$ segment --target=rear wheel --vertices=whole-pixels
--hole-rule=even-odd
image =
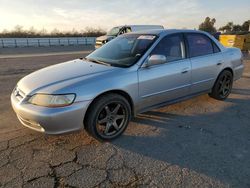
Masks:
[[[233,81],[233,76],[231,72],[227,70],[224,70],[219,76],[214,85],[210,94],[209,92],[209,96],[218,100],[224,100],[228,97],[231,92]]]
[[[111,140],[116,138],[124,132],[130,120],[131,114],[131,110],[130,106],[128,102],[123,96],[116,94],[107,94],[98,98],[90,107],[87,114],[84,122],[86,130],[90,135],[98,139],[99,140]]]

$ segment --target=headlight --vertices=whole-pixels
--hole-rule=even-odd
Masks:
[[[76,95],[74,94],[65,94],[59,95],[41,94],[36,94],[32,96],[31,97],[28,101],[29,103],[40,106],[51,107],[60,107],[67,106],[73,103],[75,99]]]

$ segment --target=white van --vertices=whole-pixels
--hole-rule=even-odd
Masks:
[[[108,42],[113,39],[119,35],[130,32],[134,32],[147,30],[160,29],[164,29],[164,27],[160,25],[126,25],[122,26],[118,26],[111,29],[106,35],[96,38],[96,42],[95,47],[96,49],[100,47],[104,44]]]

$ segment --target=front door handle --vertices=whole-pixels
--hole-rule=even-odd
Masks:
[[[222,60],[218,61],[217,64],[218,66],[222,65],[224,61]]]

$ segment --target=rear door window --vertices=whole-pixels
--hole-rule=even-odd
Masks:
[[[188,44],[189,53],[190,57],[194,57],[201,56],[211,54],[215,53],[214,52],[213,45],[210,39],[206,36],[202,34],[199,34],[194,33],[190,34],[186,34],[186,36]]]

